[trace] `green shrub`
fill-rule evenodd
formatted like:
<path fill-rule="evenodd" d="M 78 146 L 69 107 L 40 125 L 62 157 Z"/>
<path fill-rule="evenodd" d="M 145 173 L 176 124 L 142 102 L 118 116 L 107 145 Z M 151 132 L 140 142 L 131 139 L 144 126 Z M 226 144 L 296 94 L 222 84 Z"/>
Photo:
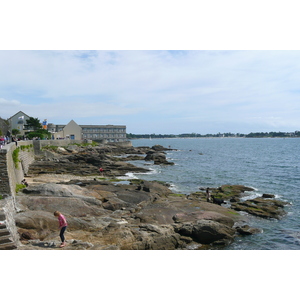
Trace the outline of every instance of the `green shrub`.
<path fill-rule="evenodd" d="M 50 139 L 51 137 L 51 133 L 44 129 L 37 129 L 37 130 L 27 133 L 26 132 L 26 137 L 30 138 L 28 139 L 32 139 L 36 137 L 37 137 L 43 140 L 44 139 L 48 139 L 46 138 Z"/>

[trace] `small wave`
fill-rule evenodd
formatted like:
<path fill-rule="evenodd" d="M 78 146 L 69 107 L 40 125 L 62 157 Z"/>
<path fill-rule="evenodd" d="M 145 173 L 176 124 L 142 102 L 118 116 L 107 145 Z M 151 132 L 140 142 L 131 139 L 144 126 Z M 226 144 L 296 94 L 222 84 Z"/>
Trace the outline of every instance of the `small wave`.
<path fill-rule="evenodd" d="M 151 168 L 150 167 L 148 172 L 144 172 L 134 173 L 132 174 L 141 175 L 150 175 L 157 174 L 161 173 L 161 171 L 156 169 Z"/>
<path fill-rule="evenodd" d="M 180 191 L 179 187 L 172 183 L 170 183 L 170 189 L 175 192 L 181 192 L 181 189 Z"/>
<path fill-rule="evenodd" d="M 260 192 L 259 194 L 258 189 L 252 187 L 250 187 L 254 189 L 254 191 L 249 191 L 245 192 L 245 196 L 244 196 L 240 199 L 243 200 L 243 201 L 257 198 L 262 197 L 262 195 L 265 193 Z M 275 194 L 274 197 L 274 199 L 281 199 L 282 197 L 281 195 L 277 194 Z"/>
<path fill-rule="evenodd" d="M 138 179 L 140 175 L 150 175 L 157 174 L 161 173 L 161 171 L 153 168 L 149 168 L 149 171 L 145 172 L 140 172 L 136 173 L 132 172 L 129 172 L 125 174 L 126 178 L 127 178 L 130 177 L 128 178 Z M 121 176 L 120 178 L 122 179 Z"/>
<path fill-rule="evenodd" d="M 257 198 L 262 196 L 262 194 L 257 192 L 257 189 L 256 191 L 248 192 L 245 193 L 246 195 L 242 197 L 241 198 L 242 201 L 244 201 Z"/>
<path fill-rule="evenodd" d="M 157 169 L 151 168 L 149 168 L 149 170 L 150 172 L 144 174 L 157 174 L 161 173 L 161 171 Z"/>
<path fill-rule="evenodd" d="M 127 172 L 123 178 L 121 177 L 118 178 L 123 179 L 129 179 L 127 178 L 132 179 L 137 179 L 139 178 L 135 175 L 133 174 L 135 173 L 129 172 L 128 173 Z"/>

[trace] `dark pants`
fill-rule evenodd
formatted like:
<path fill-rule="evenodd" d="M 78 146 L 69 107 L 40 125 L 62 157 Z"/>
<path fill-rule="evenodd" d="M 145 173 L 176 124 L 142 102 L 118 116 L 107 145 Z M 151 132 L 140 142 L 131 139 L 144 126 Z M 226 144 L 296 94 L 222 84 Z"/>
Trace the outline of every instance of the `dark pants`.
<path fill-rule="evenodd" d="M 59 235 L 63 244 L 64 240 L 65 241 L 64 233 L 67 227 L 67 226 L 63 227 L 62 227 L 60 231 L 60 235 Z"/>

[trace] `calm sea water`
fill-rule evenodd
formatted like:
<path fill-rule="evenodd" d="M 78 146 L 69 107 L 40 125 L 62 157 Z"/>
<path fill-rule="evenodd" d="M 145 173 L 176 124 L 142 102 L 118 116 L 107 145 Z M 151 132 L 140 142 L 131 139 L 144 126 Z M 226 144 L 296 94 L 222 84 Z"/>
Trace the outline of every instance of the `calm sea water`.
<path fill-rule="evenodd" d="M 158 144 L 178 151 L 167 151 L 167 160 L 175 162 L 174 166 L 161 166 L 143 161 L 136 161 L 134 164 L 148 168 L 152 171 L 146 174 L 127 174 L 147 180 L 160 180 L 170 183 L 174 191 L 187 194 L 198 191 L 200 187 L 218 187 L 224 184 L 240 184 L 255 188 L 255 192 L 248 193 L 245 197 L 254 197 L 263 193 L 275 194 L 277 199 L 287 201 L 292 205 L 284 207 L 288 214 L 282 220 L 268 220 L 250 216 L 248 223 L 254 227 L 262 229 L 263 233 L 245 237 L 239 237 L 226 249 L 265 250 L 282 250 L 286 249 L 293 250 L 300 249 L 300 199 L 299 195 L 300 177 L 300 164 L 299 160 L 300 146 L 300 139 L 294 138 L 276 139 L 210 138 L 202 138 L 198 139 L 146 139 L 132 140 L 133 146 L 152 146 Z"/>

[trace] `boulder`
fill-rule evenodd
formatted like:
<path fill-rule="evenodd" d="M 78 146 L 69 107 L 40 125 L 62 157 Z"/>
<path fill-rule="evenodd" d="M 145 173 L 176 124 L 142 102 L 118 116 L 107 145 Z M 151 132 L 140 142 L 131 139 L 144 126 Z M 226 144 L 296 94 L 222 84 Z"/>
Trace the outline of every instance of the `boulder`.
<path fill-rule="evenodd" d="M 223 224 L 211 220 L 207 220 L 203 219 L 204 220 L 199 220 L 195 223 L 181 223 L 175 225 L 175 231 L 181 235 L 187 236 L 192 238 L 196 242 L 203 244 L 226 245 L 230 244 L 233 240 L 236 231 L 232 228 Z"/>
<path fill-rule="evenodd" d="M 161 164 L 168 165 L 172 165 L 175 163 L 171 162 L 168 162 L 164 153 L 153 151 L 149 151 L 146 156 L 145 159 L 145 161 L 154 161 L 154 164 Z"/>
<path fill-rule="evenodd" d="M 58 230 L 58 222 L 57 218 L 54 217 L 53 213 L 48 212 L 44 211 L 26 211 L 28 212 L 24 212 L 16 214 L 15 218 L 16 226 L 17 226 L 23 229 L 34 229 L 39 231 L 46 230 Z"/>
<path fill-rule="evenodd" d="M 57 150 L 58 153 L 62 154 L 66 154 L 68 152 L 65 148 L 61 147 L 58 147 Z"/>
<path fill-rule="evenodd" d="M 244 226 L 239 226 L 235 228 L 238 233 L 242 235 L 250 235 L 260 233 L 263 231 L 257 228 L 253 228 L 248 225 L 242 225 Z"/>
<path fill-rule="evenodd" d="M 136 241 L 132 244 L 132 249 L 141 250 L 172 250 L 184 248 L 186 244 L 181 238 L 179 234 L 175 232 L 173 227 L 169 225 L 162 225 L 144 224 L 139 227 L 139 230 L 134 232 L 136 237 Z"/>
<path fill-rule="evenodd" d="M 264 194 L 263 193 L 262 198 L 275 198 L 275 195 L 269 194 Z"/>
<path fill-rule="evenodd" d="M 134 206 L 129 203 L 122 200 L 116 197 L 107 197 L 109 198 L 105 198 L 103 204 L 103 208 L 109 210 L 113 211 L 128 208 L 133 208 Z"/>

